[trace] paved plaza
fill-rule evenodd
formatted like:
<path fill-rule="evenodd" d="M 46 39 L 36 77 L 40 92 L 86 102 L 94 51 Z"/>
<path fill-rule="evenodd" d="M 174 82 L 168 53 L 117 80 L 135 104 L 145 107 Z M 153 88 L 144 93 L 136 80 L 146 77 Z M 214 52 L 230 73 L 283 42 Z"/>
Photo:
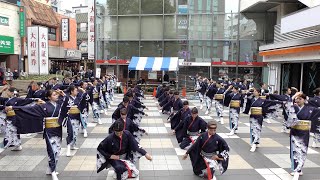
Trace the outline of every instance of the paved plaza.
<path fill-rule="evenodd" d="M 217 180 L 265 180 L 288 180 L 292 178 L 290 175 L 289 138 L 288 134 L 280 133 L 281 127 L 280 121 L 274 121 L 270 124 L 264 123 L 261 142 L 255 153 L 250 153 L 249 137 L 249 119 L 247 115 L 241 114 L 239 129 L 236 135 L 231 136 L 227 136 L 229 125 L 227 121 L 228 117 L 228 110 L 225 108 L 225 125 L 218 125 L 218 134 L 225 139 L 230 147 L 230 158 L 229 167 L 227 171 L 223 176 L 217 175 Z M 182 156 L 186 151 L 179 149 L 175 136 L 171 135 L 170 124 L 166 122 L 167 116 L 160 113 L 156 101 L 151 96 L 147 96 L 143 103 L 150 109 L 145 111 L 149 116 L 142 119 L 141 127 L 145 129 L 150 134 L 143 137 L 140 143 L 153 157 L 153 161 L 149 162 L 143 156 L 139 161 L 138 166 L 140 173 L 139 180 L 193 180 L 202 179 L 193 175 L 190 159 L 183 161 Z M 66 130 L 64 129 L 64 136 L 62 147 L 62 154 L 59 160 L 57 170 L 60 174 L 57 176 L 62 180 L 69 180 L 67 179 L 79 180 L 92 179 L 111 180 L 113 175 L 113 171 L 104 170 L 98 174 L 96 172 L 96 149 L 98 145 L 107 135 L 108 129 L 111 124 L 111 116 L 116 107 L 122 100 L 123 95 L 117 95 L 107 116 L 103 114 L 102 119 L 104 125 L 98 125 L 94 123 L 89 123 L 88 132 L 88 138 L 83 138 L 81 133 L 78 140 L 79 150 L 72 151 L 74 155 L 73 157 L 66 157 Z M 48 164 L 46 154 L 45 142 L 42 138 L 42 134 L 35 134 L 30 136 L 22 135 L 23 150 L 18 152 L 11 151 L 8 149 L 0 153 L 0 179 L 6 180 L 17 179 L 51 179 L 51 176 L 44 175 Z M 319 155 L 320 149 L 309 148 L 307 160 L 303 169 L 304 175 L 299 178 L 302 180 L 320 179 L 320 160 Z M 215 111 L 208 115 L 204 115 L 204 108 L 199 115 L 207 121 L 216 117 Z M 191 107 L 200 105 L 199 100 L 190 100 Z M 90 121 L 92 121 L 92 114 L 90 114 Z"/>

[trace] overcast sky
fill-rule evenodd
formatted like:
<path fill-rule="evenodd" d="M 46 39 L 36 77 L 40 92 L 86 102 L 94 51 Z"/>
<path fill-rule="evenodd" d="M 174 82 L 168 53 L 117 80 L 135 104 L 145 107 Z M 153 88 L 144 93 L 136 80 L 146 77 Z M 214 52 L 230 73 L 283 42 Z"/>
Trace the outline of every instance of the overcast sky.
<path fill-rule="evenodd" d="M 79 4 L 83 4 L 84 6 L 85 2 L 84 4 L 84 0 L 61 0 L 61 5 L 63 9 L 73 10 L 72 9 L 72 7 L 79 6 L 81 5 Z"/>
<path fill-rule="evenodd" d="M 61 0 L 62 2 L 61 4 L 64 9 L 72 10 L 72 7 L 79 6 L 81 4 L 85 5 L 85 0 Z M 238 12 L 238 3 L 234 3 L 238 1 L 234 0 L 225 0 L 226 3 L 225 8 L 225 12 L 231 12 L 232 9 L 232 12 Z M 106 0 L 103 0 L 103 2 L 106 2 Z"/>

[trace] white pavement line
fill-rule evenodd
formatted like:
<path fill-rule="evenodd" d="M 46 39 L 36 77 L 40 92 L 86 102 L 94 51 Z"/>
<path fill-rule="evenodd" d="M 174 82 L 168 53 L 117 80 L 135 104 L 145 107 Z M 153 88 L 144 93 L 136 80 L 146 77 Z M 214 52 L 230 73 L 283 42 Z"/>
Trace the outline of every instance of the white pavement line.
<path fill-rule="evenodd" d="M 292 179 L 292 175 L 291 177 L 290 174 L 283 169 L 281 168 L 269 168 L 271 169 L 265 168 L 261 168 L 263 169 L 255 169 L 261 176 L 267 180 L 290 180 Z"/>

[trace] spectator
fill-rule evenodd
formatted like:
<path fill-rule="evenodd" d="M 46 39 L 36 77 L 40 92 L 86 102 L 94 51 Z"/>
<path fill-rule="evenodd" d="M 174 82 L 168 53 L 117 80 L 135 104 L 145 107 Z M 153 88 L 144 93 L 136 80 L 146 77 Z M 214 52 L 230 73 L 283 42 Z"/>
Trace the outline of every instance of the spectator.
<path fill-rule="evenodd" d="M 5 79 L 11 86 L 13 78 L 13 74 L 10 69 L 11 68 L 8 68 L 6 73 L 5 76 L 6 79 Z"/>
<path fill-rule="evenodd" d="M 27 73 L 22 70 L 20 72 L 20 78 L 22 79 L 26 79 L 27 77 Z"/>
<path fill-rule="evenodd" d="M 13 73 L 13 79 L 15 80 L 19 78 L 19 75 L 18 70 L 15 69 Z"/>
<path fill-rule="evenodd" d="M 163 76 L 165 77 L 163 78 L 165 82 L 169 82 L 169 75 L 167 73 Z"/>
<path fill-rule="evenodd" d="M 128 85 L 132 85 L 132 80 L 130 78 L 128 81 Z"/>
<path fill-rule="evenodd" d="M 2 86 L 3 84 L 3 83 L 5 76 L 4 69 L 2 68 L 0 68 L 0 82 Z"/>
<path fill-rule="evenodd" d="M 139 80 L 137 83 L 138 84 L 145 84 L 145 80 L 144 79 L 143 80 L 141 76 Z"/>

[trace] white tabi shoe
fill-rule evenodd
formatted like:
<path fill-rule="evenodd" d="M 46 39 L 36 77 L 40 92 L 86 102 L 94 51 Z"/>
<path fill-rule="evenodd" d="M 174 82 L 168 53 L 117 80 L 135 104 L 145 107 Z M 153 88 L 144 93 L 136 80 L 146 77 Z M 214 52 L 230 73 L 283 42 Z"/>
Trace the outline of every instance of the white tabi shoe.
<path fill-rule="evenodd" d="M 310 133 L 311 138 L 312 137 L 315 137 L 314 133 Z"/>
<path fill-rule="evenodd" d="M 67 145 L 67 149 L 66 156 L 69 157 L 71 156 L 71 145 Z"/>
<path fill-rule="evenodd" d="M 224 120 L 223 117 L 220 117 L 219 119 L 221 124 L 224 124 Z"/>
<path fill-rule="evenodd" d="M 211 180 L 217 180 L 216 176 L 214 174 L 213 177 Z"/>
<path fill-rule="evenodd" d="M 266 121 L 265 119 L 266 123 L 271 124 L 271 123 L 270 119 L 266 119 Z"/>
<path fill-rule="evenodd" d="M 294 173 L 298 173 L 300 177 L 301 176 L 302 176 L 303 174 L 302 170 L 300 173 L 296 172 L 291 172 L 290 175 L 293 176 L 296 174 Z"/>
<path fill-rule="evenodd" d="M 285 133 L 286 131 L 286 127 L 282 127 L 281 132 L 281 133 Z"/>
<path fill-rule="evenodd" d="M 107 115 L 107 110 L 104 110 L 104 114 Z"/>
<path fill-rule="evenodd" d="M 78 150 L 79 148 L 75 146 L 71 146 L 71 150 Z"/>
<path fill-rule="evenodd" d="M 13 149 L 10 151 L 21 151 L 22 150 L 22 146 L 20 145 L 21 146 L 17 146 Z"/>
<path fill-rule="evenodd" d="M 205 115 L 208 115 L 209 113 L 208 109 L 205 113 Z"/>
<path fill-rule="evenodd" d="M 255 145 L 254 143 L 251 147 L 250 152 L 255 152 L 255 151 L 257 147 L 256 143 Z"/>
<path fill-rule="evenodd" d="M 52 180 L 59 180 L 57 176 L 57 173 L 56 172 L 52 172 L 51 174 L 52 178 Z"/>
<path fill-rule="evenodd" d="M 46 175 L 52 175 L 52 173 L 50 167 L 48 167 L 47 166 Z M 56 172 L 55 171 L 56 175 L 57 175 L 60 173 Z"/>
<path fill-rule="evenodd" d="M 230 133 L 227 133 L 228 136 L 231 136 L 235 134 L 235 131 L 233 130 L 231 130 Z"/>
<path fill-rule="evenodd" d="M 85 129 L 83 129 L 83 137 L 86 138 L 88 137 L 87 130 Z"/>
<path fill-rule="evenodd" d="M 319 148 L 320 147 L 319 143 L 313 140 L 312 146 L 310 147 L 315 148 Z"/>
<path fill-rule="evenodd" d="M 98 124 L 101 125 L 102 125 L 102 122 L 100 118 L 98 118 Z"/>
<path fill-rule="evenodd" d="M 300 175 L 299 174 L 298 172 L 295 172 L 292 180 L 298 180 Z"/>
<path fill-rule="evenodd" d="M 203 105 L 201 103 L 200 108 L 201 111 L 203 109 Z"/>
<path fill-rule="evenodd" d="M 107 108 L 110 109 L 111 107 L 112 106 L 108 105 Z"/>

